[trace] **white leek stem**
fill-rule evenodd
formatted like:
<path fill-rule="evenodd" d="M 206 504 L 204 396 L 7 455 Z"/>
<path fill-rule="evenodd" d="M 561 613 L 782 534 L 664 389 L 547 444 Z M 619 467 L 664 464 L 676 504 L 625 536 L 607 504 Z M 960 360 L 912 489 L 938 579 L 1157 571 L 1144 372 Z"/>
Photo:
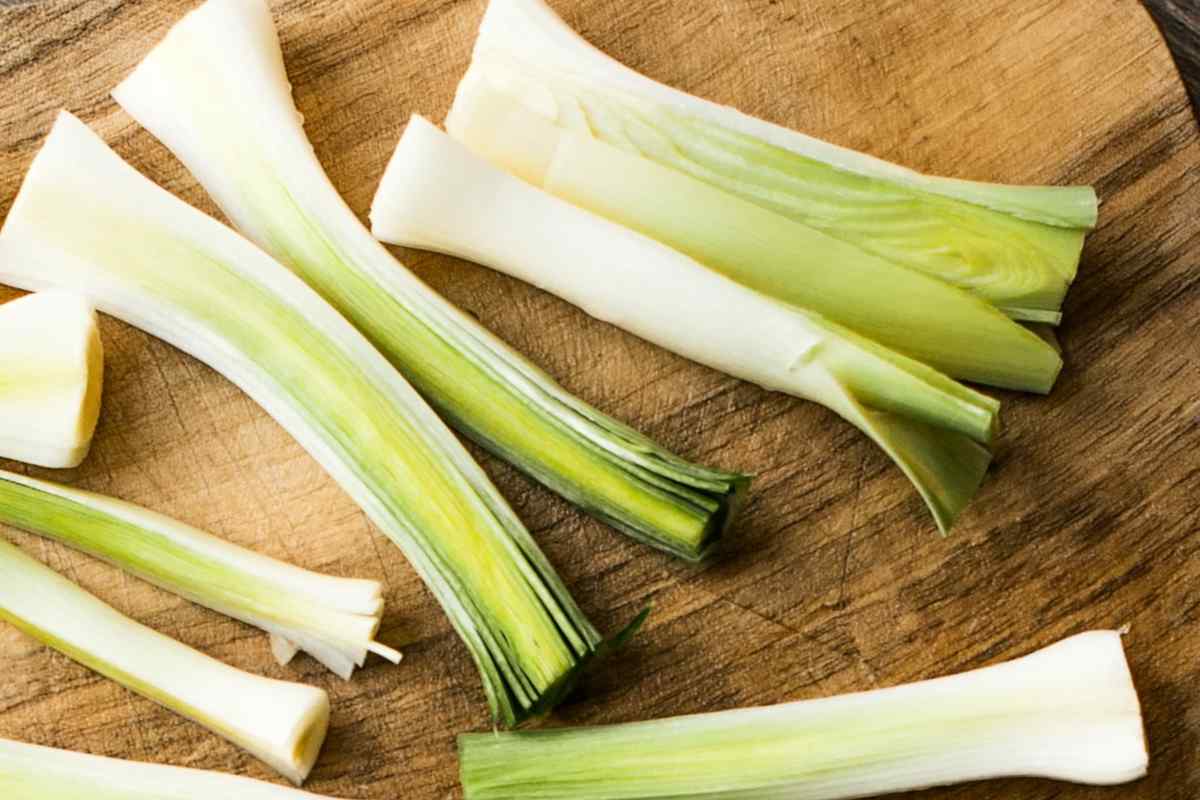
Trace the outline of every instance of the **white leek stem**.
<path fill-rule="evenodd" d="M 201 770 L 115 759 L 38 746 L 0 739 L 0 796 L 7 800 L 168 800 L 335 800 L 327 797 L 251 779 Z"/>
<path fill-rule="evenodd" d="M 101 558 L 181 596 L 259 628 L 308 652 L 345 680 L 371 651 L 397 663 L 401 654 L 375 641 L 383 609 L 382 587 L 377 581 L 346 579 L 314 573 L 250 551 L 159 514 L 122 501 L 0 470 L 0 521 L 57 540 Z M 283 664 L 290 659 L 277 643 L 272 647 Z"/>
<path fill-rule="evenodd" d="M 461 769 L 466 800 L 648 800 L 652 798 L 719 798 L 723 800 L 845 800 L 1003 776 L 1035 776 L 1096 785 L 1124 783 L 1146 774 L 1148 758 L 1139 703 L 1117 631 L 1097 631 L 1077 635 L 1015 661 L 948 677 L 872 691 L 778 705 L 619 725 L 528 732 L 468 734 L 460 737 Z"/>
<path fill-rule="evenodd" d="M 330 715 L 329 698 L 323 690 L 305 685 L 268 679 L 237 670 L 132 620 L 6 542 L 0 540 L 0 618 L 100 674 L 204 726 L 250 752 L 296 784 L 301 784 L 310 772 L 324 742 Z"/>
<path fill-rule="evenodd" d="M 103 352 L 95 311 L 82 297 L 58 290 L 21 297 L 0 306 L 0 456 L 50 468 L 71 468 L 79 465 L 88 453 L 100 411 L 103 373 Z"/>

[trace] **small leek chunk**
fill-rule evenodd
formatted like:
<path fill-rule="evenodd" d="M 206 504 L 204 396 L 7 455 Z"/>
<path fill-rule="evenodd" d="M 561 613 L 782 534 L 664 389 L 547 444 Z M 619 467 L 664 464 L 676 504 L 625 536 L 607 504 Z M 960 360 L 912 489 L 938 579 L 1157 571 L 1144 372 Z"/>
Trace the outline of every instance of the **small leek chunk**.
<path fill-rule="evenodd" d="M 1139 703 L 1117 631 L 1095 631 L 1074 636 L 1023 658 L 966 673 L 880 690 L 778 705 L 627 724 L 530 732 L 469 734 L 460 736 L 461 774 L 466 800 L 648 800 L 652 798 L 719 798 L 729 800 L 845 800 L 1003 776 L 1030 776 L 1101 785 L 1127 782 L 1146 774 L 1148 759 Z"/>
<path fill-rule="evenodd" d="M 374 232 L 384 240 L 468 258 L 534 284 L 577 305 L 589 313 L 688 358 L 761 385 L 823 404 L 865 432 L 897 463 L 921 493 L 943 532 L 978 488 L 988 464 L 999 404 L 934 370 L 810 312 L 747 289 L 670 248 L 552 196 L 492 166 L 422 118 L 412 118 L 385 173 L 372 210 Z"/>
<path fill-rule="evenodd" d="M 230 218 L 247 236 L 306 281 L 365 334 L 451 425 L 571 501 L 637 539 L 693 561 L 710 552 L 731 523 L 748 480 L 741 476 L 688 463 L 622 424 L 578 400 L 498 338 L 428 288 L 375 241 L 334 189 L 316 158 L 294 105 L 270 11 L 261 0 L 211 0 L 184 18 L 113 93 L 120 104 L 178 155 Z"/>
<path fill-rule="evenodd" d="M 555 124 L 598 139 L 687 174 L 755 204 L 784 215 L 877 256 L 932 275 L 987 299 L 1018 320 L 1058 323 L 1063 297 L 1075 277 L 1085 234 L 1097 221 L 1097 197 L 1089 186 L 1051 187 L 990 184 L 921 174 L 892 163 L 822 141 L 665 86 L 627 68 L 587 43 L 541 0 L 492 0 L 482 22 L 469 72 L 511 92 Z"/>
<path fill-rule="evenodd" d="M 151 800 L 320 800 L 335 800 L 299 790 L 221 773 L 102 757 L 0 739 L 0 796 L 8 800 Z"/>
<path fill-rule="evenodd" d="M 301 684 L 273 680 L 243 672 L 204 655 L 125 616 L 8 543 L 0 539 L 0 618 L 94 671 L 167 708 L 202 725 L 254 755 L 299 786 L 309 774 L 324 741 L 330 716 L 330 700 L 323 690 Z"/>
<path fill-rule="evenodd" d="M 746 286 L 820 314 L 886 346 L 925 363 L 955 378 L 1007 388 L 1046 393 L 1050 390 L 1063 364 L 1059 353 L 1037 335 L 1007 317 L 990 304 L 930 275 L 876 257 L 840 240 L 681 173 L 578 132 L 557 127 L 510 96 L 472 74 L 461 84 L 447 127 L 452 136 L 497 165 L 559 197 L 655 239 Z"/>
<path fill-rule="evenodd" d="M 48 292 L 22 297 L 0 306 L 0 457 L 51 468 L 71 468 L 79 465 L 88 453 L 99 414 L 102 394 L 103 353 L 95 312 L 82 297 L 63 292 Z"/>
<path fill-rule="evenodd" d="M 124 162 L 78 119 L 63 112 L 33 162 L 0 233 L 0 282 L 26 288 L 73 287 L 96 302 L 98 309 L 138 326 L 208 363 L 246 391 L 314 456 L 388 537 L 400 547 L 442 605 L 478 665 L 493 714 L 508 725 L 555 705 L 602 641 L 520 521 L 453 433 L 366 339 L 300 279 L 242 237 L 153 184 Z"/>
<path fill-rule="evenodd" d="M 397 663 L 401 654 L 375 641 L 383 608 L 382 587 L 377 581 L 343 579 L 307 571 L 237 546 L 162 515 L 122 501 L 0 470 L 0 522 L 43 535 L 98 557 L 170 591 L 271 633 L 279 661 L 285 664 L 299 647 L 346 680 L 371 651 Z"/>

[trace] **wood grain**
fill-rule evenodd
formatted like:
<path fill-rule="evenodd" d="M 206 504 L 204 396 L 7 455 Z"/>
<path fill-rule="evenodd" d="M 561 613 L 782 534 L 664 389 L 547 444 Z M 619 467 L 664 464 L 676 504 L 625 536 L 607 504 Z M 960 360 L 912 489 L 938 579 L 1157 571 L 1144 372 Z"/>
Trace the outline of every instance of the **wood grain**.
<path fill-rule="evenodd" d="M 1129 0 L 976 0 L 865 4 L 820 0 L 730 0 L 709 4 L 555 0 L 568 21 L 604 50 L 660 80 L 826 138 L 925 170 L 986 180 L 1095 183 L 1103 200 L 1101 226 L 1089 240 L 1061 333 L 1068 367 L 1049 398 L 1005 395 L 1005 429 L 995 468 L 952 538 L 939 539 L 913 490 L 876 448 L 824 409 L 746 385 L 656 350 L 539 291 L 470 264 L 414 251 L 401 254 L 419 274 L 582 396 L 691 457 L 759 475 L 732 549 L 706 569 L 688 568 L 610 531 L 491 458 L 480 456 L 597 624 L 610 631 L 649 601 L 655 608 L 645 632 L 556 715 L 569 723 L 618 721 L 827 695 L 955 672 L 1019 655 L 1079 630 L 1131 624 L 1127 647 L 1145 707 L 1152 754 L 1150 777 L 1118 790 L 1013 779 L 928 792 L 936 800 L 1185 799 L 1200 797 L 1200 537 L 1196 537 L 1200 507 L 1200 289 L 1200 145 L 1183 88 L 1151 19 Z M 406 647 L 407 660 L 397 669 L 373 660 L 352 683 L 340 683 L 306 658 L 286 670 L 272 665 L 264 636 L 57 546 L 11 530 L 2 534 L 136 618 L 239 667 L 325 686 L 335 701 L 332 734 L 309 788 L 349 798 L 458 796 L 454 735 L 489 723 L 480 687 L 464 648 L 401 555 L 271 419 L 213 371 L 146 335 L 105 318 L 107 399 L 93 455 L 78 471 L 39 474 L 133 500 L 305 567 L 387 581 L 389 609 L 383 639 Z M 411 111 L 442 119 L 467 59 L 484 0 L 286 0 L 274 4 L 292 82 L 319 156 L 354 209 L 364 215 L 385 161 Z M 207 211 L 215 209 L 177 162 L 115 106 L 106 93 L 191 2 L 51 0 L 0 11 L 0 217 L 58 108 L 78 112 L 141 171 Z M 215 737 L 1 627 L 0 736 L 117 756 L 272 777 L 266 768 Z"/>

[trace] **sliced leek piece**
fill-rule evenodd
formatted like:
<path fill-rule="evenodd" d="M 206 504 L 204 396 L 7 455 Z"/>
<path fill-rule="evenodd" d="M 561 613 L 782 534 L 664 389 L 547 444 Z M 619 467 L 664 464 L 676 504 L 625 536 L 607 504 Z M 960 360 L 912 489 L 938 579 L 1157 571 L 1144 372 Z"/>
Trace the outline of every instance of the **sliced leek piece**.
<path fill-rule="evenodd" d="M 1126 783 L 1144 775 L 1149 764 L 1139 703 L 1117 631 L 1097 631 L 1080 634 L 1013 661 L 957 675 L 873 691 L 777 705 L 626 724 L 530 732 L 469 734 L 459 737 L 462 781 L 466 800 L 648 800 L 652 798 L 719 798 L 723 800 L 845 800 L 1003 776 L 1035 776 L 1095 785 Z"/>
<path fill-rule="evenodd" d="M 934 370 L 816 315 L 745 288 L 670 248 L 552 196 L 492 166 L 418 116 L 412 118 L 385 173 L 371 213 L 375 234 L 388 241 L 468 258 L 534 284 L 577 305 L 590 314 L 691 359 L 774 390 L 781 390 L 826 406 L 865 432 L 897 463 L 919 491 L 944 532 L 977 489 L 988 464 L 999 404 Z"/>
<path fill-rule="evenodd" d="M 511 96 L 469 77 L 460 88 L 448 131 L 478 154 L 548 192 L 666 244 L 748 287 L 820 314 L 956 378 L 1012 389 L 1048 393 L 1061 369 L 1062 357 L 1049 344 L 981 299 L 916 270 L 885 261 L 844 242 L 683 174 L 585 135 L 553 125 Z"/>
<path fill-rule="evenodd" d="M 991 184 L 927 175 L 781 127 L 665 86 L 623 66 L 583 40 L 541 0 L 491 0 L 475 46 L 470 73 L 518 95 L 531 108 L 560 125 L 660 163 L 819 230 L 877 256 L 924 272 L 984 297 L 1016 319 L 1057 323 L 1064 296 L 1076 274 L 1085 233 L 1097 223 L 1097 197 L 1089 186 L 1048 187 Z M 447 125 L 454 134 L 454 111 Z"/>
<path fill-rule="evenodd" d="M 25 296 L 0 305 L 0 457 L 51 468 L 71 468 L 79 465 L 88 453 L 100 411 L 103 373 L 103 350 L 94 311 L 82 297 L 65 292 L 49 292 Z"/>
<path fill-rule="evenodd" d="M 202 725 L 259 758 L 298 786 L 307 778 L 324 742 L 330 715 L 330 701 L 323 689 L 269 679 L 237 670 L 133 621 L 7 542 L 0 539 L 0 618 L 85 666 L 135 692 Z"/>
<path fill-rule="evenodd" d="M 120 104 L 179 156 L 240 230 L 307 282 L 363 332 L 450 424 L 558 493 L 635 538 L 688 559 L 697 560 L 709 553 L 732 521 L 747 481 L 746 477 L 691 464 L 574 397 L 511 348 L 423 284 L 375 241 L 336 192 L 315 156 L 294 106 L 269 8 L 259 0 L 211 0 L 179 22 L 113 94 Z"/>
<path fill-rule="evenodd" d="M 335 800 L 307 792 L 216 772 L 107 758 L 0 739 L 0 795 L 7 800 L 180 800 Z"/>
<path fill-rule="evenodd" d="M 381 585 L 376 581 L 339 578 L 304 570 L 237 546 L 162 515 L 120 500 L 0 470 L 0 522 L 49 537 L 102 559 L 192 601 L 265 630 L 280 644 L 288 642 L 307 652 L 345 680 L 371 651 L 396 663 L 400 653 L 375 641 L 384 605 Z M 278 659 L 286 664 L 295 651 L 285 652 Z"/>
<path fill-rule="evenodd" d="M 237 234 L 158 187 L 127 165 L 78 119 L 63 112 L 32 165 L 0 233 L 0 282 L 34 290 L 67 285 L 95 301 L 98 308 L 157 336 L 213 366 L 256 400 L 320 462 L 385 534 L 402 549 L 441 604 L 477 663 L 494 716 L 511 725 L 556 704 L 601 641 L 525 528 L 452 432 L 359 332 L 292 273 Z"/>

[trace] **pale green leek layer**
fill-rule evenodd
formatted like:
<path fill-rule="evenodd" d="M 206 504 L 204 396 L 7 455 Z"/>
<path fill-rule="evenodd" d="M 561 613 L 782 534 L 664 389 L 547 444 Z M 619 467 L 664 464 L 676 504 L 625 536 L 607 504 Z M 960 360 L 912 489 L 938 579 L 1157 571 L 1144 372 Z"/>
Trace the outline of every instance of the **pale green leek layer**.
<path fill-rule="evenodd" d="M 541 0 L 491 0 L 474 51 L 471 73 L 505 87 L 554 123 L 644 157 L 828 234 L 862 251 L 933 276 L 985 298 L 1016 319 L 1057 323 L 1064 295 L 1075 277 L 1085 234 L 1097 221 L 1097 198 L 1088 186 L 1052 187 L 990 184 L 925 175 L 791 131 L 659 84 L 619 64 L 584 41 Z"/>
<path fill-rule="evenodd" d="M 670 169 L 587 136 L 556 127 L 509 95 L 481 79 L 468 77 L 459 88 L 448 132 L 497 165 L 561 198 L 657 240 L 752 289 L 815 312 L 954 377 L 995 386 L 1048 393 L 1061 369 L 1061 357 L 1049 344 L 984 301 L 935 278 L 865 253 L 842 241 Z"/>
<path fill-rule="evenodd" d="M 254 676 L 230 667 L 131 620 L 7 542 L 0 540 L 0 618 L 94 671 L 206 727 L 263 760 L 296 784 L 304 782 L 324 742 L 330 711 L 329 698 L 321 689 Z"/>
<path fill-rule="evenodd" d="M 113 94 L 126 109 L 182 159 L 239 229 L 307 282 L 357 326 L 453 426 L 573 502 L 638 539 L 693 561 L 707 554 L 729 526 L 747 482 L 745 477 L 688 463 L 567 393 L 543 372 L 420 282 L 369 235 L 338 195 L 316 159 L 293 104 L 271 18 L 264 3 L 212 0 L 181 22 Z"/>
<path fill-rule="evenodd" d="M 255 780 L 214 772 L 107 758 L 0 739 L 0 796 L 7 800 L 167 800 L 334 800 L 319 795 Z"/>
<path fill-rule="evenodd" d="M 968 673 L 886 689 L 772 706 L 617 725 L 526 732 L 466 734 L 459 738 L 462 783 L 466 800 L 648 800 L 652 798 L 718 798 L 722 800 L 844 800 L 1002 776 L 1037 776 L 1090 784 L 1117 784 L 1145 775 L 1148 760 L 1139 704 L 1117 632 L 1097 631 L 1072 637 L 1021 659 Z"/>
<path fill-rule="evenodd" d="M 121 501 L 0 470 L 0 522 L 46 536 L 105 560 L 174 593 L 258 627 L 311 654 L 343 678 L 349 678 L 355 666 L 362 666 L 369 651 L 398 662 L 401 654 L 375 641 L 383 606 L 381 585 L 374 581 L 343 579 L 309 572 L 238 547 L 176 521 Z"/>
<path fill-rule="evenodd" d="M 126 164 L 76 118 L 63 113 L 35 159 L 0 234 L 0 282 L 31 289 L 69 285 L 94 300 L 98 308 L 154 334 L 205 361 L 239 385 L 305 446 L 389 538 L 401 547 L 442 605 L 477 663 L 494 715 L 509 725 L 554 704 L 601 640 L 530 536 L 463 446 L 403 379 L 356 330 L 292 273 L 241 237 L 151 183 Z"/>
<path fill-rule="evenodd" d="M 999 404 L 921 363 L 882 346 L 820 316 L 746 288 L 658 242 L 541 191 L 491 165 L 420 117 L 412 118 L 386 170 L 371 211 L 374 233 L 384 240 L 466 257 L 537 285 L 626 330 L 691 359 L 758 384 L 823 404 L 865 432 L 896 462 L 920 492 L 944 532 L 977 489 L 988 464 Z"/>

